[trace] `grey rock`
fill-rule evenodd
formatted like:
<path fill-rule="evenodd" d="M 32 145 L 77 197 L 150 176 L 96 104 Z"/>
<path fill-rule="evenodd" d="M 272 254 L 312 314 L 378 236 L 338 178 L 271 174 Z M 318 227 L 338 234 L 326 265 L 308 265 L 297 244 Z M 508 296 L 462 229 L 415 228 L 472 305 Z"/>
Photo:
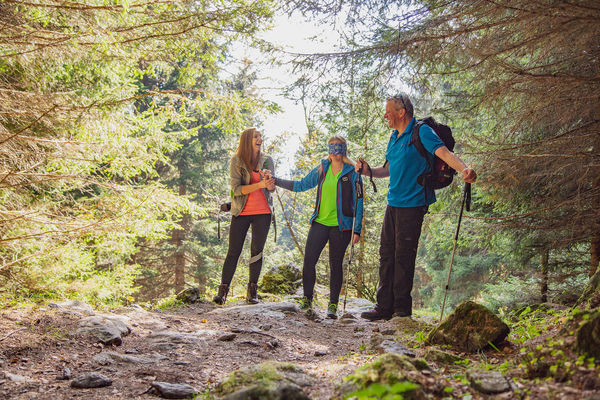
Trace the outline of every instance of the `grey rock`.
<path fill-rule="evenodd" d="M 348 298 L 346 304 L 346 309 L 345 314 L 351 315 L 352 317 L 356 318 L 356 316 L 361 314 L 362 312 L 371 310 L 374 308 L 374 304 L 368 300 L 363 298 Z M 342 316 L 343 319 L 348 317 Z"/>
<path fill-rule="evenodd" d="M 415 357 L 415 353 L 407 347 L 393 340 L 384 340 L 378 345 L 378 350 L 382 353 L 390 353 L 409 356 L 410 357 Z"/>
<path fill-rule="evenodd" d="M 157 394 L 161 397 L 169 399 L 185 399 L 192 398 L 198 393 L 195 388 L 187 384 L 175 384 L 164 382 L 159 382 L 155 381 L 151 383 L 152 388 L 154 388 Z"/>
<path fill-rule="evenodd" d="M 27 383 L 32 382 L 31 378 L 16 374 L 13 374 L 8 372 L 4 372 L 4 377 L 10 381 L 16 383 Z"/>
<path fill-rule="evenodd" d="M 126 336 L 131 332 L 131 328 L 123 321 L 123 317 L 110 315 L 97 315 L 82 319 L 79 324 L 80 328 L 76 331 L 76 335 L 93 337 L 105 345 L 116 345 L 118 346 L 122 344 L 122 337 Z"/>
<path fill-rule="evenodd" d="M 112 385 L 112 380 L 104 375 L 97 373 L 93 372 L 91 373 L 87 373 L 83 375 L 77 377 L 73 379 L 71 383 L 71 387 L 76 388 L 95 388 L 104 387 Z"/>
<path fill-rule="evenodd" d="M 252 305 L 245 305 L 229 307 L 219 307 L 206 314 L 225 314 L 240 318 L 247 316 L 258 316 L 262 318 L 267 318 L 282 319 L 286 318 L 286 314 L 290 314 L 297 313 L 299 310 L 296 304 L 289 302 L 281 302 L 277 303 L 263 303 Z"/>
<path fill-rule="evenodd" d="M 169 358 L 158 353 L 154 353 L 148 356 L 136 356 L 125 354 L 118 353 L 113 351 L 105 351 L 95 355 L 92 359 L 95 362 L 101 365 L 109 365 L 115 363 L 145 364 L 151 364 L 155 363 L 159 361 L 168 359 Z"/>
<path fill-rule="evenodd" d="M 288 320 L 288 325 L 296 326 L 301 327 L 306 326 L 306 323 L 300 321 L 290 320 L 289 322 Z"/>
<path fill-rule="evenodd" d="M 55 303 L 51 303 L 46 307 L 51 308 L 58 309 L 62 311 L 70 311 L 87 315 L 94 315 L 95 313 L 93 308 L 89 304 L 76 300 L 65 301 Z"/>
<path fill-rule="evenodd" d="M 272 325 L 270 324 L 266 324 L 259 326 L 259 329 L 264 331 L 268 331 L 272 329 Z"/>
<path fill-rule="evenodd" d="M 69 367 L 64 367 L 62 373 L 55 378 L 58 380 L 70 380 L 72 376 L 72 373 Z"/>
<path fill-rule="evenodd" d="M 204 331 L 199 331 L 192 333 L 185 333 L 174 331 L 163 331 L 155 332 L 149 335 L 148 338 L 153 348 L 160 350 L 171 350 L 180 345 L 188 346 L 205 347 L 207 346 L 206 338 L 209 338 L 223 333 L 222 332 L 208 330 Z"/>
<path fill-rule="evenodd" d="M 469 370 L 466 375 L 472 387 L 482 393 L 487 394 L 496 394 L 505 392 L 511 389 L 511 386 L 508 379 L 499 372 L 497 371 L 491 371 Z"/>
<path fill-rule="evenodd" d="M 223 335 L 218 338 L 219 341 L 233 341 L 237 336 L 237 334 L 233 333 L 228 333 Z"/>

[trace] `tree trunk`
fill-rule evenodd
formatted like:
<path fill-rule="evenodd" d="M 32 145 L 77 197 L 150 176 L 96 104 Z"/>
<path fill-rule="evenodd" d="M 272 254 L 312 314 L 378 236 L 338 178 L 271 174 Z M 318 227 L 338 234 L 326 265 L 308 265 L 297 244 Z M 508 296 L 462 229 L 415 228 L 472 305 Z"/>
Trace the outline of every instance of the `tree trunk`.
<path fill-rule="evenodd" d="M 590 252 L 590 266 L 589 277 L 591 278 L 595 275 L 599 268 L 600 258 L 600 168 L 597 166 L 593 167 L 591 172 L 595 174 L 595 178 L 593 181 L 593 187 L 595 190 L 595 196 L 592 201 L 592 209 L 595 210 L 595 225 L 592 225 L 592 230 Z M 593 155 L 597 156 L 600 152 L 600 135 L 596 134 Z M 597 107 L 593 118 L 597 121 L 600 119 L 600 111 Z"/>
<path fill-rule="evenodd" d="M 175 280 L 175 291 L 179 292 L 185 289 L 185 268 L 186 264 L 185 259 L 185 252 L 183 248 L 183 243 L 185 239 L 185 231 L 186 227 L 189 223 L 189 215 L 185 214 L 182 219 L 181 225 L 181 229 L 173 229 L 171 242 L 175 248 L 173 256 L 174 262 L 173 261 Z M 186 195 L 186 186 L 179 184 L 179 195 Z"/>
<path fill-rule="evenodd" d="M 600 261 L 600 234 L 592 235 L 591 242 L 591 263 L 590 270 L 589 274 L 590 278 L 595 274 L 598 269 Z"/>
<path fill-rule="evenodd" d="M 541 269 L 542 273 L 541 284 L 541 303 L 547 303 L 548 281 L 548 268 L 549 250 L 544 248 L 541 252 Z"/>
<path fill-rule="evenodd" d="M 592 227 L 592 230 L 590 252 L 591 257 L 590 262 L 590 266 L 589 277 L 591 278 L 595 274 L 598 269 L 600 261 L 600 215 L 596 219 L 596 225 Z M 596 211 L 596 216 L 600 211 L 600 194 L 596 194 L 593 207 Z M 600 191 L 600 177 L 596 179 L 595 184 L 596 191 Z M 596 153 L 597 155 L 600 151 L 600 144 L 598 144 L 598 150 Z M 600 142 L 600 139 L 597 140 Z"/>
<path fill-rule="evenodd" d="M 598 301 L 600 301 L 599 297 L 600 287 L 600 270 L 597 270 L 595 274 L 591 277 L 586 286 L 582 294 L 578 300 L 574 307 L 591 308 L 596 308 L 599 306 Z"/>
<path fill-rule="evenodd" d="M 197 285 L 200 293 L 202 294 L 205 292 L 206 288 L 207 278 L 205 268 L 204 269 L 205 266 L 201 261 L 200 257 L 198 257 L 199 263 L 196 267 L 196 271 Z"/>

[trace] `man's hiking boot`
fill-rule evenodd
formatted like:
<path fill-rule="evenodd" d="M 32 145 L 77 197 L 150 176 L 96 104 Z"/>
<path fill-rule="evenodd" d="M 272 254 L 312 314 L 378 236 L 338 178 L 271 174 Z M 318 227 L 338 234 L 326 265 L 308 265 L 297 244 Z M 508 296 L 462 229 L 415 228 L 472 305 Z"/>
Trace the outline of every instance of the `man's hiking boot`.
<path fill-rule="evenodd" d="M 218 289 L 218 293 L 213 299 L 213 301 L 217 304 L 221 305 L 225 303 L 229 289 L 229 285 L 227 284 L 221 284 Z"/>
<path fill-rule="evenodd" d="M 301 298 L 299 302 L 300 306 L 300 309 L 305 311 L 311 309 L 312 309 L 312 299 L 310 299 L 305 296 L 306 297 Z"/>
<path fill-rule="evenodd" d="M 387 320 L 391 319 L 392 315 L 391 313 L 386 313 L 382 311 L 378 308 L 377 307 L 372 310 L 361 313 L 361 318 L 366 319 L 371 321 L 382 320 Z"/>
<path fill-rule="evenodd" d="M 329 303 L 327 311 L 327 317 L 331 319 L 337 319 L 337 314 L 338 304 L 336 303 Z"/>
<path fill-rule="evenodd" d="M 257 283 L 253 283 L 251 281 L 248 285 L 246 299 L 247 303 L 252 304 L 258 304 L 259 302 L 257 295 L 258 286 Z"/>
<path fill-rule="evenodd" d="M 396 311 L 392 314 L 392 318 L 399 317 L 403 318 L 406 317 L 411 317 L 411 313 L 409 313 L 402 311 Z"/>

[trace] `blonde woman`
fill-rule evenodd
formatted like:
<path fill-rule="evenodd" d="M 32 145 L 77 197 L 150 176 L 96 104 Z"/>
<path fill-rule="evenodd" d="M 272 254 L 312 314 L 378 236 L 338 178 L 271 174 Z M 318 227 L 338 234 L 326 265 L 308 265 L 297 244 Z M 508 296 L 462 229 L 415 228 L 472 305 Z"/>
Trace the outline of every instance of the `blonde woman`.
<path fill-rule="evenodd" d="M 311 309 L 316 277 L 316 264 L 325 245 L 329 242 L 330 288 L 330 296 L 327 317 L 333 319 L 337 318 L 337 308 L 343 280 L 343 269 L 342 264 L 346 248 L 352 239 L 354 244 L 359 240 L 362 226 L 363 206 L 362 191 L 359 187 L 361 180 L 360 175 L 354 170 L 354 162 L 347 157 L 347 146 L 346 139 L 336 135 L 328 140 L 328 157 L 321 160 L 319 164 L 302 179 L 298 181 L 293 181 L 275 178 L 275 185 L 296 192 L 304 191 L 317 187 L 317 193 L 314 213 L 310 219 L 311 226 L 306 242 L 303 269 L 303 284 L 304 296 L 301 302 L 301 308 L 307 310 Z"/>
<path fill-rule="evenodd" d="M 232 195 L 231 210 L 232 218 L 229 234 L 229 247 L 223 267 L 221 283 L 213 302 L 224 305 L 232 281 L 248 230 L 252 226 L 250 273 L 246 299 L 248 303 L 254 304 L 258 303 L 257 292 L 257 284 L 262 266 L 263 251 L 272 218 L 273 208 L 271 193 L 275 188 L 274 181 L 270 172 L 266 175 L 263 170 L 274 171 L 274 164 L 272 158 L 261 153 L 262 138 L 261 133 L 255 128 L 248 128 L 242 132 L 236 153 L 230 160 L 230 178 Z"/>

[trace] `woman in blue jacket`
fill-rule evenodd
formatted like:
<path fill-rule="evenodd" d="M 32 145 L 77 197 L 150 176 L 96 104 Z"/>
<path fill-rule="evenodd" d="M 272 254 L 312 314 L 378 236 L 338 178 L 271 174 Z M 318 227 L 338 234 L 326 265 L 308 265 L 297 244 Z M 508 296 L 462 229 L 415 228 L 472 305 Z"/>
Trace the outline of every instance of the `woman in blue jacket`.
<path fill-rule="evenodd" d="M 307 310 L 311 308 L 316 278 L 316 264 L 326 243 L 329 242 L 330 288 L 330 299 L 327 314 L 328 318 L 337 319 L 337 307 L 343 280 L 343 260 L 345 252 L 351 240 L 355 243 L 359 240 L 362 226 L 363 206 L 361 176 L 355 172 L 354 162 L 346 156 L 347 145 L 345 138 L 335 135 L 328 140 L 328 157 L 321 160 L 319 164 L 302 179 L 298 181 L 294 181 L 275 178 L 275 185 L 296 192 L 302 192 L 318 186 L 314 213 L 310 220 L 311 225 L 306 242 L 303 269 L 303 284 L 304 296 L 301 302 L 301 307 Z M 356 206 L 356 217 L 353 218 Z"/>

